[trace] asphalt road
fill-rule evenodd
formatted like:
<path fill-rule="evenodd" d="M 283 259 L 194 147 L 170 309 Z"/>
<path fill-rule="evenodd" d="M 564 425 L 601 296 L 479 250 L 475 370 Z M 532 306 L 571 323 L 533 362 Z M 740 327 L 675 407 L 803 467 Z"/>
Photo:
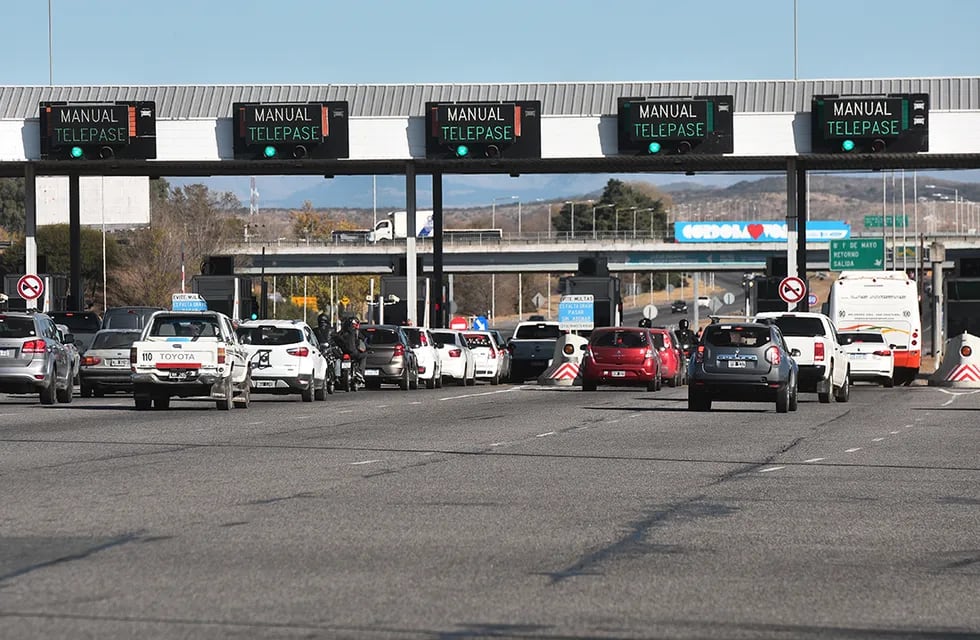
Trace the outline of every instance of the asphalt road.
<path fill-rule="evenodd" d="M 131 398 L 75 399 L 74 404 L 40 407 L 33 398 L 0 395 L 0 638 L 874 638 L 975 638 L 980 636 L 980 391 L 857 386 L 847 404 L 820 404 L 804 393 L 797 413 L 776 414 L 773 405 L 718 403 L 711 413 L 686 412 L 686 388 L 655 392 L 608 388 L 588 393 L 571 388 L 481 385 L 437 390 L 358 392 L 307 405 L 294 398 L 259 397 L 248 410 L 218 411 L 209 403 L 175 402 L 171 411 L 134 412 Z"/>

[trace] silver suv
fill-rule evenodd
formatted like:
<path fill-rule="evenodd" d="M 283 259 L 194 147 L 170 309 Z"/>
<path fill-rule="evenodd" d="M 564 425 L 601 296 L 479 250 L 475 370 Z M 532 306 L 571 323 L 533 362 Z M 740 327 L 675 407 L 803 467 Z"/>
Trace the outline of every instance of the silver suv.
<path fill-rule="evenodd" d="M 73 375 L 71 357 L 53 320 L 43 313 L 7 312 L 0 314 L 0 392 L 11 393 L 39 393 L 41 404 L 68 403 L 72 402 L 73 384 Z M 65 342 L 74 343 L 74 336 L 70 334 L 63 336 Z"/>

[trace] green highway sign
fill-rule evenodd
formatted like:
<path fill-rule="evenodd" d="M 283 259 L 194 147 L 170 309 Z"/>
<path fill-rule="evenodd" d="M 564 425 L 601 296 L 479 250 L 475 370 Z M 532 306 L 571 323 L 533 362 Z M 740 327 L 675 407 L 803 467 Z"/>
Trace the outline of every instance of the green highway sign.
<path fill-rule="evenodd" d="M 864 238 L 858 239 L 830 240 L 829 267 L 831 271 L 856 270 L 885 270 L 885 240 L 881 238 Z"/>
<path fill-rule="evenodd" d="M 881 215 L 864 215 L 864 225 L 866 228 L 883 227 L 898 227 L 903 228 L 908 226 L 908 215 L 895 216 L 889 215 L 885 216 Z"/>

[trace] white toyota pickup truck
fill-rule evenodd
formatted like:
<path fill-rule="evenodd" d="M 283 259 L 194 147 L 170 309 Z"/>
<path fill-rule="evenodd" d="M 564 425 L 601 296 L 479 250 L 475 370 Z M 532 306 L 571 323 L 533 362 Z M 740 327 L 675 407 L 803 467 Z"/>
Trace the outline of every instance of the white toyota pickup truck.
<path fill-rule="evenodd" d="M 836 332 L 829 318 L 823 314 L 808 312 L 763 312 L 756 315 L 757 321 L 775 324 L 780 330 L 790 348 L 800 351 L 800 355 L 793 357 L 797 362 L 799 371 L 798 388 L 800 392 L 817 392 L 820 403 L 829 403 L 832 395 L 837 402 L 847 402 L 849 398 L 850 376 L 850 362 L 848 356 L 839 343 Z"/>
<path fill-rule="evenodd" d="M 131 346 L 130 357 L 136 410 L 167 409 L 171 397 L 204 397 L 214 401 L 218 409 L 226 410 L 234 406 L 244 408 L 249 405 L 251 377 L 245 348 L 238 340 L 230 319 L 224 314 L 214 311 L 158 311 L 147 322 L 140 340 Z"/>

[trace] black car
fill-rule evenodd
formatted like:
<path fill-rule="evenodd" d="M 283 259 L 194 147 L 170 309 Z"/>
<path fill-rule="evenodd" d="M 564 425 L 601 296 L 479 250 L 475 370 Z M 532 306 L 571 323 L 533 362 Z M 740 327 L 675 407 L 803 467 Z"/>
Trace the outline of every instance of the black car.
<path fill-rule="evenodd" d="M 675 300 L 671 305 L 671 313 L 685 313 L 689 310 L 686 302 L 682 300 Z"/>
<path fill-rule="evenodd" d="M 710 411 L 713 400 L 736 401 L 774 402 L 779 413 L 796 410 L 798 401 L 798 368 L 793 356 L 800 353 L 789 349 L 779 329 L 774 324 L 744 323 L 712 323 L 705 328 L 697 345 L 689 367 L 688 407 L 692 411 Z"/>
<path fill-rule="evenodd" d="M 84 353 L 91 345 L 96 333 L 102 328 L 102 319 L 97 313 L 88 311 L 53 311 L 47 313 L 56 323 L 66 325 L 74 337 L 74 344 L 80 353 Z"/>

